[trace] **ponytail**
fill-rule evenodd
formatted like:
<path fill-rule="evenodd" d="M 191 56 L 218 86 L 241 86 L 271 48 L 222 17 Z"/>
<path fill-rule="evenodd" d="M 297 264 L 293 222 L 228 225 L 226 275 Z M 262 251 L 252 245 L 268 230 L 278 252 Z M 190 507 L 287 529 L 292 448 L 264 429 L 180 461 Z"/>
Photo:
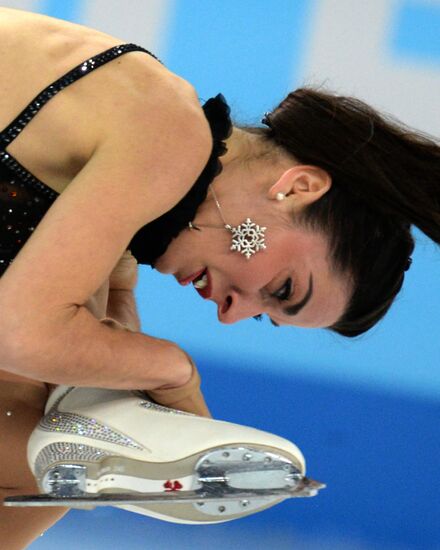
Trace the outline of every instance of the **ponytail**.
<path fill-rule="evenodd" d="M 434 140 L 415 132 L 392 119 L 381 115 L 368 105 L 357 99 L 337 96 L 309 89 L 300 89 L 290 94 L 272 113 L 266 115 L 266 122 L 270 126 L 266 136 L 294 155 L 303 163 L 317 165 L 324 169 L 332 176 L 333 182 L 345 191 L 358 197 L 375 210 L 400 222 L 415 225 L 434 241 L 440 245 L 440 146 Z"/>
<path fill-rule="evenodd" d="M 330 329 L 347 336 L 356 336 L 373 326 L 387 311 L 403 283 L 404 273 L 410 265 L 414 243 L 409 226 L 415 225 L 436 243 L 440 245 L 440 146 L 433 139 L 418 133 L 377 112 L 360 100 L 304 88 L 289 94 L 274 111 L 265 115 L 263 122 L 269 127 L 260 129 L 262 139 L 275 144 L 302 163 L 318 166 L 328 172 L 332 179 L 332 187 L 322 198 L 305 209 L 301 221 L 316 229 L 323 231 L 328 235 L 335 265 L 341 272 L 349 273 L 354 288 L 350 303 L 343 317 Z"/>

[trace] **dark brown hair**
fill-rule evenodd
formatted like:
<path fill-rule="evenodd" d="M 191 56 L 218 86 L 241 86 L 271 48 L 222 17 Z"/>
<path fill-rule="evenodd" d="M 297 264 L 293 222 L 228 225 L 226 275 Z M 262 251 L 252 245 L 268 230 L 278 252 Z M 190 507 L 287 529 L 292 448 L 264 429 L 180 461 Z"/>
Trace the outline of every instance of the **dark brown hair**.
<path fill-rule="evenodd" d="M 402 285 L 414 246 L 410 225 L 414 224 L 436 243 L 440 243 L 440 147 L 433 139 L 416 132 L 388 117 L 381 115 L 372 108 L 359 100 L 303 87 L 288 95 L 271 113 L 267 113 L 262 121 L 269 127 L 260 129 L 262 139 L 278 146 L 302 163 L 317 166 L 327 171 L 332 179 L 332 187 L 323 197 L 305 209 L 301 222 L 328 235 L 335 268 L 350 275 L 355 287 L 343 317 L 329 329 L 346 336 L 357 336 L 372 327 L 386 313 Z"/>

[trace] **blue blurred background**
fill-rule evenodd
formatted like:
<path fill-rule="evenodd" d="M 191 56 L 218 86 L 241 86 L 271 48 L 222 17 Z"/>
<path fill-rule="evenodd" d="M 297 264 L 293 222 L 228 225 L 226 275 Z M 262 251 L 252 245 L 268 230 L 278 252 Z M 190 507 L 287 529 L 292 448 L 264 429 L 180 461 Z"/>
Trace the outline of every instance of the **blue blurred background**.
<path fill-rule="evenodd" d="M 310 476 L 328 483 L 328 488 L 315 499 L 290 501 L 263 513 L 223 525 L 201 527 L 174 525 L 108 508 L 91 512 L 73 511 L 35 542 L 30 549 L 98 550 L 115 548 L 164 550 L 209 548 L 323 550 L 440 550 L 439 477 L 440 357 L 440 252 L 418 233 L 418 246 L 401 295 L 388 317 L 370 333 L 352 342 L 322 331 L 272 327 L 268 323 L 242 322 L 233 326 L 218 325 L 213 304 L 203 302 L 192 289 L 181 289 L 173 280 L 142 267 L 137 294 L 144 332 L 178 341 L 195 359 L 202 374 L 205 394 L 214 416 L 268 430 L 293 440 L 305 452 Z M 434 0 L 192 0 L 21 0 L 1 2 L 5 6 L 40 12 L 91 26 L 154 51 L 174 71 L 194 84 L 202 101 L 220 92 L 229 100 L 235 122 L 258 124 L 264 112 L 274 107 L 288 91 L 302 84 L 324 85 L 341 93 L 352 94 L 426 132 L 440 136 L 440 2 Z"/>

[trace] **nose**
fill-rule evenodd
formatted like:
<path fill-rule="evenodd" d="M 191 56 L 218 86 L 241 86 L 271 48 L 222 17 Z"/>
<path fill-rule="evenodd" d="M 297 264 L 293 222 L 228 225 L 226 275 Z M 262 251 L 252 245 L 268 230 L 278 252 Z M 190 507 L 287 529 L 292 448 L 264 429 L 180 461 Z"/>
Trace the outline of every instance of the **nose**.
<path fill-rule="evenodd" d="M 258 296 L 246 294 L 232 290 L 227 296 L 223 304 L 218 306 L 218 317 L 219 321 L 225 324 L 231 324 L 241 320 L 245 319 L 264 313 L 262 301 Z"/>

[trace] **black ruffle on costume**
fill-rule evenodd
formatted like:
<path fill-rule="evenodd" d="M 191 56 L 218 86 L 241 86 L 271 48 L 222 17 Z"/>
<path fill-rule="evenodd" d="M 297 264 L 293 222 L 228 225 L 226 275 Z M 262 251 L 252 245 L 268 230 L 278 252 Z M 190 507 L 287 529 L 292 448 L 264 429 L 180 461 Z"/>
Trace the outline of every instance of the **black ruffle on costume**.
<path fill-rule="evenodd" d="M 198 208 L 206 197 L 209 185 L 222 169 L 222 165 L 219 157 L 225 154 L 227 150 L 224 141 L 231 135 L 232 127 L 230 116 L 230 109 L 221 93 L 210 99 L 202 106 L 210 126 L 213 138 L 213 148 L 207 164 L 193 186 L 183 198 L 172 209 L 139 230 L 132 239 L 128 247 L 139 263 L 153 265 L 155 260 L 163 254 L 172 240 L 184 229 L 188 227 L 188 223 L 194 219 Z"/>

